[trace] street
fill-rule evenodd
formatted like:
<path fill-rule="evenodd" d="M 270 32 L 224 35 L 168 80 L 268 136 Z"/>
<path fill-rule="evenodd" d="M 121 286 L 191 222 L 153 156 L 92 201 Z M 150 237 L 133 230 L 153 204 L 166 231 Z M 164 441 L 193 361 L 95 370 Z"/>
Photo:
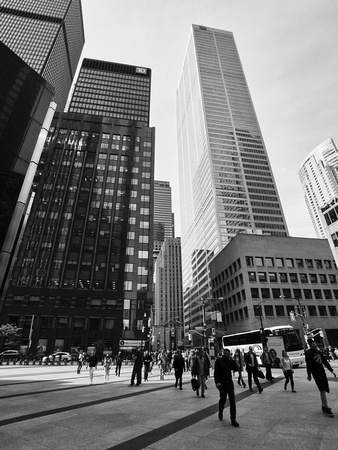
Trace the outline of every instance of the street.
<path fill-rule="evenodd" d="M 152 449 L 241 449 L 336 449 L 338 440 L 338 382 L 329 375 L 330 393 L 327 398 L 337 418 L 329 418 L 321 413 L 319 393 L 313 381 L 307 382 L 305 369 L 295 369 L 295 388 L 298 394 L 292 394 L 290 390 L 284 391 L 284 380 L 281 369 L 274 369 L 275 382 L 271 384 L 263 380 L 264 392 L 260 395 L 255 387 L 253 393 L 239 386 L 234 378 L 236 392 L 238 429 L 230 426 L 228 402 L 224 411 L 224 419 L 221 423 L 217 418 L 218 404 L 218 392 L 214 385 L 213 378 L 209 379 L 205 399 L 197 397 L 190 387 L 190 374 L 185 372 L 183 390 L 174 389 L 174 374 L 168 375 L 160 382 L 159 370 L 155 366 L 147 381 L 139 387 L 129 387 L 132 366 L 122 366 L 121 377 L 116 377 L 112 368 L 109 383 L 104 384 L 103 369 L 100 365 L 95 373 L 93 386 L 89 385 L 88 370 L 83 369 L 80 375 L 76 375 L 76 365 L 64 366 L 6 366 L 0 366 L 0 393 L 1 401 L 0 434 L 1 449 L 49 449 L 53 447 L 64 449 L 137 449 L 147 448 Z M 333 366 L 337 372 L 338 362 L 333 362 Z"/>

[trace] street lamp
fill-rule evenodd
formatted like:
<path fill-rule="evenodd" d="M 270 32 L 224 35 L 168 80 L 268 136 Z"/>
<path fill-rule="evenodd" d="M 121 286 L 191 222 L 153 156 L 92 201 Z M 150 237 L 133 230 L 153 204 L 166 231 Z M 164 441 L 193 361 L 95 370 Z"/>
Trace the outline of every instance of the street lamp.
<path fill-rule="evenodd" d="M 290 297 L 289 299 L 292 300 L 296 300 L 298 303 L 298 308 L 296 305 L 294 313 L 292 310 L 290 313 L 290 317 L 292 321 L 292 312 L 295 317 L 299 317 L 301 318 L 303 337 L 303 343 L 306 349 L 307 345 L 308 325 L 307 325 L 305 317 L 306 317 L 306 313 L 305 306 L 303 306 L 299 298 L 294 298 Z M 287 298 L 283 295 L 278 296 L 283 300 Z"/>
<path fill-rule="evenodd" d="M 255 305 L 258 309 L 259 307 L 259 313 L 261 329 L 260 328 L 261 340 L 263 350 L 266 345 L 265 331 L 263 321 L 262 312 L 262 308 L 261 304 L 265 302 L 265 300 L 262 300 L 262 301 Z"/>

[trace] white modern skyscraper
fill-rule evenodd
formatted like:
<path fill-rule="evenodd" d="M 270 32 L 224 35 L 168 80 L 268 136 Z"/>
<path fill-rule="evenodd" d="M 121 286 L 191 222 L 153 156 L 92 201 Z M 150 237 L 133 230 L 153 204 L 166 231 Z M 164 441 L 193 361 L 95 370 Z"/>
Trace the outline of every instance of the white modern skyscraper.
<path fill-rule="evenodd" d="M 232 32 L 201 26 L 193 25 L 177 94 L 177 112 L 181 221 L 185 326 L 201 325 L 201 298 L 210 296 L 209 262 L 236 234 L 248 232 L 287 236 L 288 231 L 268 157 Z"/>
<path fill-rule="evenodd" d="M 331 138 L 326 140 L 314 149 L 305 159 L 301 165 L 299 171 L 299 177 L 303 188 L 305 200 L 315 231 L 318 238 L 326 238 L 324 227 L 320 213 L 320 208 L 322 207 L 338 196 L 338 152 L 334 142 Z"/>

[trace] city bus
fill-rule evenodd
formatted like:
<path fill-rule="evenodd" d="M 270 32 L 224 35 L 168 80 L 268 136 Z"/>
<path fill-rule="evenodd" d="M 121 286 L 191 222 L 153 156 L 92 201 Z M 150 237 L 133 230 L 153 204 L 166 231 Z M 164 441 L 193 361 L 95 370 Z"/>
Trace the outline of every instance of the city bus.
<path fill-rule="evenodd" d="M 294 368 L 305 364 L 305 352 L 301 341 L 296 331 L 289 325 L 285 325 L 283 326 L 264 327 L 265 338 L 269 351 L 273 351 L 273 359 L 275 359 L 275 366 L 278 366 L 281 355 L 281 350 L 284 349 L 287 351 Z M 223 348 L 229 348 L 232 354 L 238 348 L 246 353 L 251 345 L 252 346 L 260 361 L 260 357 L 262 353 L 261 329 L 226 335 L 222 337 L 222 342 Z M 279 351 L 274 351 L 276 347 Z"/>

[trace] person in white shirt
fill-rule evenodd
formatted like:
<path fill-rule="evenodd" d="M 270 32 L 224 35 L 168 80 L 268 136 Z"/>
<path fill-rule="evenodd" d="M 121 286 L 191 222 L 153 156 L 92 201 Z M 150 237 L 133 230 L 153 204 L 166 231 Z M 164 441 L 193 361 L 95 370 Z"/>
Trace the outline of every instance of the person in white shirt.
<path fill-rule="evenodd" d="M 290 358 L 285 350 L 283 350 L 282 353 L 281 364 L 280 362 L 285 378 L 285 380 L 284 389 L 287 390 L 287 386 L 290 380 L 292 392 L 295 393 L 293 375 L 292 364 Z"/>

